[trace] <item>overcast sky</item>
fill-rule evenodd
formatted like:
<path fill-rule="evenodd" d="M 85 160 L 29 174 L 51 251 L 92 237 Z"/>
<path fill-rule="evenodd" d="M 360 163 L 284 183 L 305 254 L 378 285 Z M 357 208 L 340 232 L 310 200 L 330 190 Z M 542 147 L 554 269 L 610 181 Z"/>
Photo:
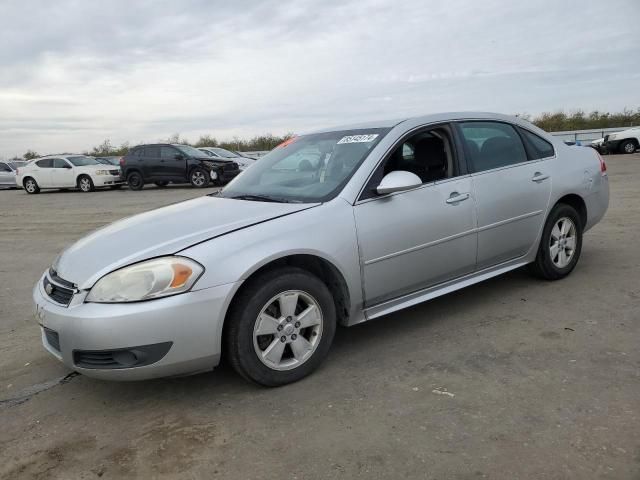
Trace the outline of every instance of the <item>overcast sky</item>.
<path fill-rule="evenodd" d="M 265 133 L 301 132 L 318 127 L 371 119 L 393 118 L 442 111 L 477 110 L 532 114 L 557 109 L 615 110 L 640 107 L 640 0 L 531 0 L 524 2 L 492 0 L 422 0 L 400 1 L 334 0 L 310 1 L 225 1 L 191 0 L 171 1 L 1 0 L 0 5 L 0 156 L 22 155 L 29 148 L 40 153 L 87 150 L 109 137 L 114 144 L 158 141 L 177 132 L 191 141 L 206 133 L 221 139 Z"/>

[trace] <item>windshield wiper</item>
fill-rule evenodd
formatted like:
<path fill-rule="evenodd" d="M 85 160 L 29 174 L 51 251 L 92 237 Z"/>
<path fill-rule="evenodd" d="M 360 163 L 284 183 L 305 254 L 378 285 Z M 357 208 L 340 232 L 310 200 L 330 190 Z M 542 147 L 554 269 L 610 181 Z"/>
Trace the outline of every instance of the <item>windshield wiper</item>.
<path fill-rule="evenodd" d="M 229 198 L 234 199 L 254 201 L 272 202 L 281 203 L 289 203 L 284 199 L 280 199 L 263 195 L 256 195 L 246 194 L 244 195 L 240 195 L 228 197 Z"/>

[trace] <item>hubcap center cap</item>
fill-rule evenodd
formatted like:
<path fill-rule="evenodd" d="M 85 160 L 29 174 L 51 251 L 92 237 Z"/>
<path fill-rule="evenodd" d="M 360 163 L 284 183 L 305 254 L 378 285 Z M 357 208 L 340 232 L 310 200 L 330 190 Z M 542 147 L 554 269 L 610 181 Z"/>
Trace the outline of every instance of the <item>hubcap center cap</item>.
<path fill-rule="evenodd" d="M 290 324 L 285 325 L 283 331 L 285 335 L 291 335 L 294 331 L 295 329 L 293 325 L 289 323 Z"/>

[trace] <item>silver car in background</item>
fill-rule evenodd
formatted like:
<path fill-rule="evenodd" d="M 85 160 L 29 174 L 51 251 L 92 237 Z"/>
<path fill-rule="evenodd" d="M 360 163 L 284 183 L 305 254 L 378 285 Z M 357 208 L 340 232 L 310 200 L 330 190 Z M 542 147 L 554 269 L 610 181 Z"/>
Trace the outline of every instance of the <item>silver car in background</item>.
<path fill-rule="evenodd" d="M 17 188 L 16 177 L 18 168 L 20 168 L 28 163 L 24 161 L 0 161 L 0 188 Z"/>
<path fill-rule="evenodd" d="M 329 129 L 293 138 L 283 143 L 219 192 L 127 218 L 94 232 L 67 248 L 38 282 L 33 293 L 45 348 L 71 369 L 101 379 L 131 380 L 212 370 L 223 354 L 240 375 L 265 386 L 276 386 L 298 380 L 313 371 L 327 355 L 338 323 L 348 326 L 371 320 L 526 265 L 535 275 L 552 281 L 571 273 L 580 256 L 583 234 L 602 218 L 608 206 L 609 190 L 606 166 L 596 150 L 567 146 L 522 119 L 488 113 L 450 113 Z"/>

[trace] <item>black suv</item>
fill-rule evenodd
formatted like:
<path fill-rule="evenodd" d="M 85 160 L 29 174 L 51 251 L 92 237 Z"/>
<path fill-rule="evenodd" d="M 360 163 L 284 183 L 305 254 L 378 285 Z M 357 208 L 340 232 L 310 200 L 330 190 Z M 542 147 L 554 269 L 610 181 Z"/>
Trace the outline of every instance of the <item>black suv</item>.
<path fill-rule="evenodd" d="M 122 174 L 131 190 L 141 190 L 145 183 L 154 183 L 158 186 L 163 187 L 170 183 L 182 183 L 189 182 L 195 187 L 201 188 L 209 186 L 211 182 L 218 184 L 224 184 L 240 173 L 238 164 L 232 161 L 221 159 L 214 159 L 198 149 L 186 145 L 172 144 L 153 144 L 137 146 L 131 149 L 127 153 L 120 161 Z"/>

